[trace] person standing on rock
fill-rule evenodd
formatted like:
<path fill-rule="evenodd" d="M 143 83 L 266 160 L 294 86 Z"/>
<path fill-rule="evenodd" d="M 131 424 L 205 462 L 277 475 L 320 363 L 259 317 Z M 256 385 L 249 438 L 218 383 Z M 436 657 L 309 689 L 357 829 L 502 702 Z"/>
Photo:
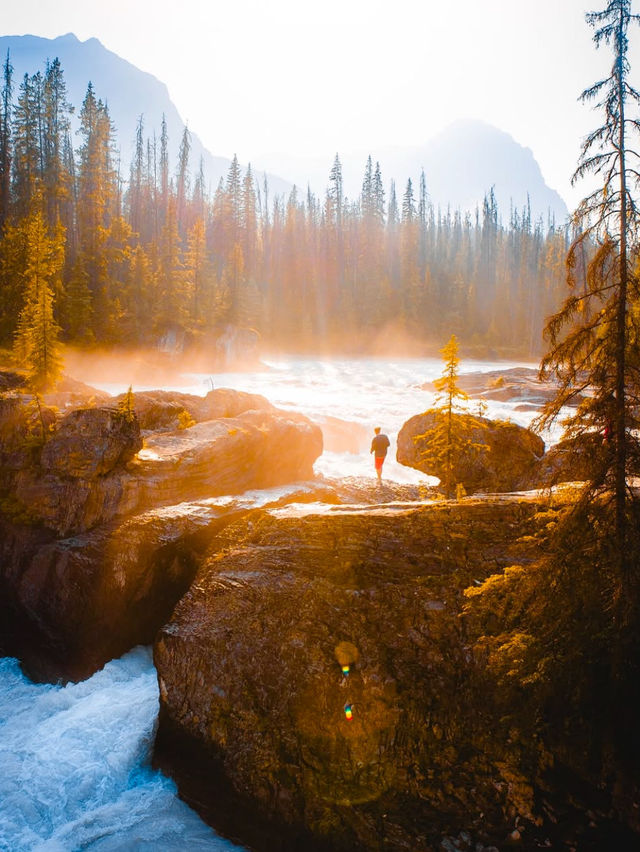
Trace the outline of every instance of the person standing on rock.
<path fill-rule="evenodd" d="M 380 427 L 374 427 L 374 437 L 372 440 L 370 453 L 374 453 L 375 466 L 378 482 L 381 483 L 382 469 L 390 443 L 389 439 L 386 434 L 382 433 Z"/>

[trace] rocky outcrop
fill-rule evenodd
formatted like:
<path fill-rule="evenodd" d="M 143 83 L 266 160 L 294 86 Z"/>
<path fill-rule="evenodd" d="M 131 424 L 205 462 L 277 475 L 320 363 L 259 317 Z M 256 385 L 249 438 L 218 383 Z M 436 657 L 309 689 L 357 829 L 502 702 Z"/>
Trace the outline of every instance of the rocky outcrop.
<path fill-rule="evenodd" d="M 45 442 L 30 439 L 34 416 L 18 399 L 0 399 L 0 454 L 3 459 L 8 501 L 31 518 L 62 536 L 80 533 L 142 509 L 210 496 L 240 493 L 252 488 L 263 488 L 313 478 L 313 463 L 323 450 L 321 430 L 302 415 L 275 410 L 263 397 L 229 391 L 213 391 L 200 401 L 199 417 L 216 416 L 186 429 L 148 434 L 144 451 L 136 455 L 143 445 L 137 420 L 114 408 L 76 409 L 57 421 Z M 168 400 L 161 393 L 148 395 L 144 403 L 163 405 Z"/>
<path fill-rule="evenodd" d="M 126 465 L 142 447 L 139 425 L 134 417 L 129 417 L 114 408 L 75 409 L 49 427 L 44 443 L 39 435 L 23 443 L 33 453 L 30 462 L 18 467 L 6 494 L 9 504 L 14 503 L 33 520 L 62 535 L 85 531 L 135 507 L 135 495 Z"/>
<path fill-rule="evenodd" d="M 536 506 L 531 500 L 499 499 L 405 508 L 275 510 L 228 527 L 218 538 L 219 551 L 209 558 L 156 641 L 155 654 L 162 697 L 157 757 L 177 776 L 183 794 L 204 805 L 215 823 L 234 810 L 228 799 L 217 809 L 219 790 L 229 786 L 237 800 L 250 807 L 260 829 L 248 839 L 238 824 L 227 829 L 257 849 L 426 850 L 437 849 L 443 830 L 469 827 L 478 842 L 489 841 L 491 824 L 509 824 L 510 782 L 480 746 L 490 734 L 477 704 L 469 701 L 474 675 L 459 618 L 461 590 L 516 560 L 524 564 L 531 555 L 519 537 L 530 530 Z"/>
<path fill-rule="evenodd" d="M 253 495 L 210 502 L 215 497 L 313 479 L 313 463 L 323 449 L 320 429 L 301 415 L 277 411 L 262 397 L 218 391 L 201 400 L 203 413 L 219 413 L 219 420 L 206 420 L 182 431 L 149 433 L 145 451 L 135 413 L 104 407 L 73 410 L 61 418 L 44 421 L 47 410 L 17 398 L 0 398 L 0 458 L 2 465 L 0 520 L 3 530 L 0 572 L 0 622 L 4 622 L 5 636 L 0 641 L 7 653 L 16 653 L 38 677 L 74 679 L 87 676 L 98 667 L 138 643 L 150 641 L 190 583 L 197 564 L 197 549 L 236 513 L 248 512 L 261 497 Z M 315 499 L 339 499 L 322 483 L 314 491 Z M 275 505 L 281 497 L 274 493 L 268 501 Z"/>
<path fill-rule="evenodd" d="M 143 431 L 159 431 L 174 430 L 180 427 L 179 417 L 184 411 L 196 422 L 215 419 L 233 417 L 250 410 L 271 411 L 275 410 L 265 397 L 231 389 L 214 389 L 203 397 L 175 391 L 167 391 L 157 390 L 145 392 L 135 392 L 133 399 L 133 408 Z M 125 393 L 113 398 L 116 405 L 124 400 Z"/>
<path fill-rule="evenodd" d="M 519 402 L 522 407 L 538 409 L 557 395 L 557 388 L 553 382 L 541 382 L 538 377 L 539 369 L 530 367 L 514 367 L 501 370 L 468 373 L 458 376 L 457 385 L 471 397 L 495 401 L 510 402 Z M 425 390 L 436 391 L 433 382 L 427 382 L 420 386 Z"/>
<path fill-rule="evenodd" d="M 236 416 L 202 422 L 180 432 L 156 433 L 147 437 L 145 449 L 136 467 L 136 487 L 140 490 L 139 501 L 144 504 L 173 503 L 197 497 L 239 493 L 254 488 L 263 488 L 313 478 L 313 464 L 322 451 L 322 436 L 320 429 L 303 416 L 278 410 L 264 411 L 250 410 Z"/>
<path fill-rule="evenodd" d="M 50 473 L 78 479 L 89 479 L 106 475 L 131 460 L 142 447 L 139 425 L 134 417 L 128 417 L 114 408 L 90 408 L 77 410 L 68 414 L 60 423 L 54 434 L 44 444 L 40 457 L 40 466 L 46 474 Z"/>
<path fill-rule="evenodd" d="M 220 500 L 208 499 L 151 510 L 70 538 L 58 539 L 50 532 L 0 521 L 0 595 L 3 607 L 2 643 L 6 654 L 18 655 L 31 677 L 40 680 L 78 680 L 86 678 L 109 661 L 138 644 L 150 644 L 159 627 L 167 621 L 176 602 L 189 587 L 204 551 L 222 528 L 260 505 L 277 506 L 288 500 L 304 501 L 327 497 L 322 488 L 293 486 L 280 493 Z"/>
<path fill-rule="evenodd" d="M 472 418 L 470 423 L 459 415 L 453 414 L 455 426 L 466 446 L 454 459 L 453 483 L 462 483 L 467 492 L 506 492 L 531 488 L 533 479 L 537 477 L 537 465 L 544 453 L 544 441 L 530 430 L 512 423 L 477 417 Z M 404 424 L 398 435 L 397 444 L 397 458 L 398 462 L 439 478 L 443 475 L 441 464 L 427 449 L 426 436 L 432 432 L 437 422 L 438 414 L 432 410 L 413 417 Z"/>

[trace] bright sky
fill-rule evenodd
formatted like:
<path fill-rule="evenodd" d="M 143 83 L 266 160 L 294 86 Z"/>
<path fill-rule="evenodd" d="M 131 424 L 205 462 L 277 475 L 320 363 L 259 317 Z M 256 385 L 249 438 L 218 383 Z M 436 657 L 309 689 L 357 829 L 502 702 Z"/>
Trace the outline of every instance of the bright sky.
<path fill-rule="evenodd" d="M 72 31 L 82 40 L 95 36 L 108 48 L 166 83 L 179 112 L 213 154 L 259 163 L 262 156 L 276 152 L 305 156 L 325 155 L 329 164 L 335 152 L 374 151 L 388 145 L 419 145 L 457 118 L 479 118 L 498 127 L 532 150 L 548 183 L 573 206 L 585 192 L 568 185 L 583 136 L 597 124 L 598 116 L 576 100 L 581 91 L 609 70 L 612 61 L 607 47 L 595 50 L 584 12 L 605 7 L 604 0 L 490 0 L 321 0 L 104 0 L 21 0 L 15 3 L 4 1 L 0 26 L 4 35 L 32 34 L 52 38 Z M 640 80 L 640 28 L 632 43 L 631 62 Z"/>

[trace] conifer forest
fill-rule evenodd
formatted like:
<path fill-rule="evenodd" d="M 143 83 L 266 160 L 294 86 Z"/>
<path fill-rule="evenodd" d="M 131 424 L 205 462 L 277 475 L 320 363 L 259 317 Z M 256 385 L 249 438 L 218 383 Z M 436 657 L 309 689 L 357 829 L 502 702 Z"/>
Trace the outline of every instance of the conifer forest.
<path fill-rule="evenodd" d="M 123 169 L 108 107 L 90 83 L 81 106 L 68 103 L 63 69 L 58 59 L 20 81 L 13 79 L 11 58 L 6 56 L 0 111 L 0 346 L 23 338 L 31 303 L 49 312 L 59 340 L 75 345 L 155 345 L 169 330 L 198 345 L 228 323 L 255 327 L 269 345 L 319 351 L 367 350 L 371 341 L 390 327 L 419 341 L 436 343 L 455 333 L 463 344 L 523 357 L 540 355 L 545 318 L 559 306 L 564 287 L 564 259 L 571 236 L 568 224 L 533 218 L 530 208 L 511 209 L 505 222 L 490 186 L 475 212 L 435 208 L 429 198 L 429 176 L 422 173 L 398 188 L 370 157 L 363 165 L 362 191 L 356 199 L 345 198 L 340 157 L 335 156 L 324 197 L 295 186 L 287 197 L 271 194 L 268 179 L 232 161 L 226 178 L 212 189 L 201 166 L 190 162 L 190 131 L 183 132 L 177 164 L 169 162 L 166 122 L 156 131 L 152 117 L 140 116 L 130 168 Z M 46 281 L 46 306 L 32 291 Z M 33 264 L 39 265 L 39 276 L 24 274 Z M 118 140 L 123 151 L 129 140 Z"/>

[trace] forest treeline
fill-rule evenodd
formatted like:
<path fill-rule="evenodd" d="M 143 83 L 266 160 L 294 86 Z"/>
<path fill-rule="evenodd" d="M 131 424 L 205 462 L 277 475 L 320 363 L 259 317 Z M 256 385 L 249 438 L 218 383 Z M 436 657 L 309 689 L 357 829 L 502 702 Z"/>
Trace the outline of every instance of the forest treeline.
<path fill-rule="evenodd" d="M 462 343 L 530 356 L 541 354 L 544 319 L 558 308 L 564 292 L 564 261 L 571 235 L 567 224 L 532 219 L 530 208 L 512 209 L 508 225 L 502 223 L 492 189 L 474 214 L 433 208 L 424 173 L 397 191 L 392 180 L 386 190 L 379 165 L 367 159 L 360 197 L 352 201 L 344 196 L 340 159 L 336 155 L 324 197 L 293 188 L 289 196 L 271 197 L 267 179 L 241 169 L 235 156 L 224 179 L 211 193 L 202 166 L 191 172 L 189 130 L 181 138 L 177 164 L 171 164 L 165 119 L 158 136 L 148 133 L 140 117 L 129 173 L 120 173 L 115 131 L 107 106 L 89 85 L 73 132 L 63 70 L 57 59 L 16 85 L 7 55 L 0 108 L 0 345 L 11 345 L 24 328 L 34 326 L 33 310 L 44 310 L 60 338 L 75 345 L 154 345 L 170 331 L 192 341 L 207 340 L 228 323 L 256 327 L 267 342 L 292 348 L 362 348 L 390 326 L 420 340 L 439 342 L 454 332 Z M 36 292 L 34 280 L 45 281 L 48 295 Z"/>

